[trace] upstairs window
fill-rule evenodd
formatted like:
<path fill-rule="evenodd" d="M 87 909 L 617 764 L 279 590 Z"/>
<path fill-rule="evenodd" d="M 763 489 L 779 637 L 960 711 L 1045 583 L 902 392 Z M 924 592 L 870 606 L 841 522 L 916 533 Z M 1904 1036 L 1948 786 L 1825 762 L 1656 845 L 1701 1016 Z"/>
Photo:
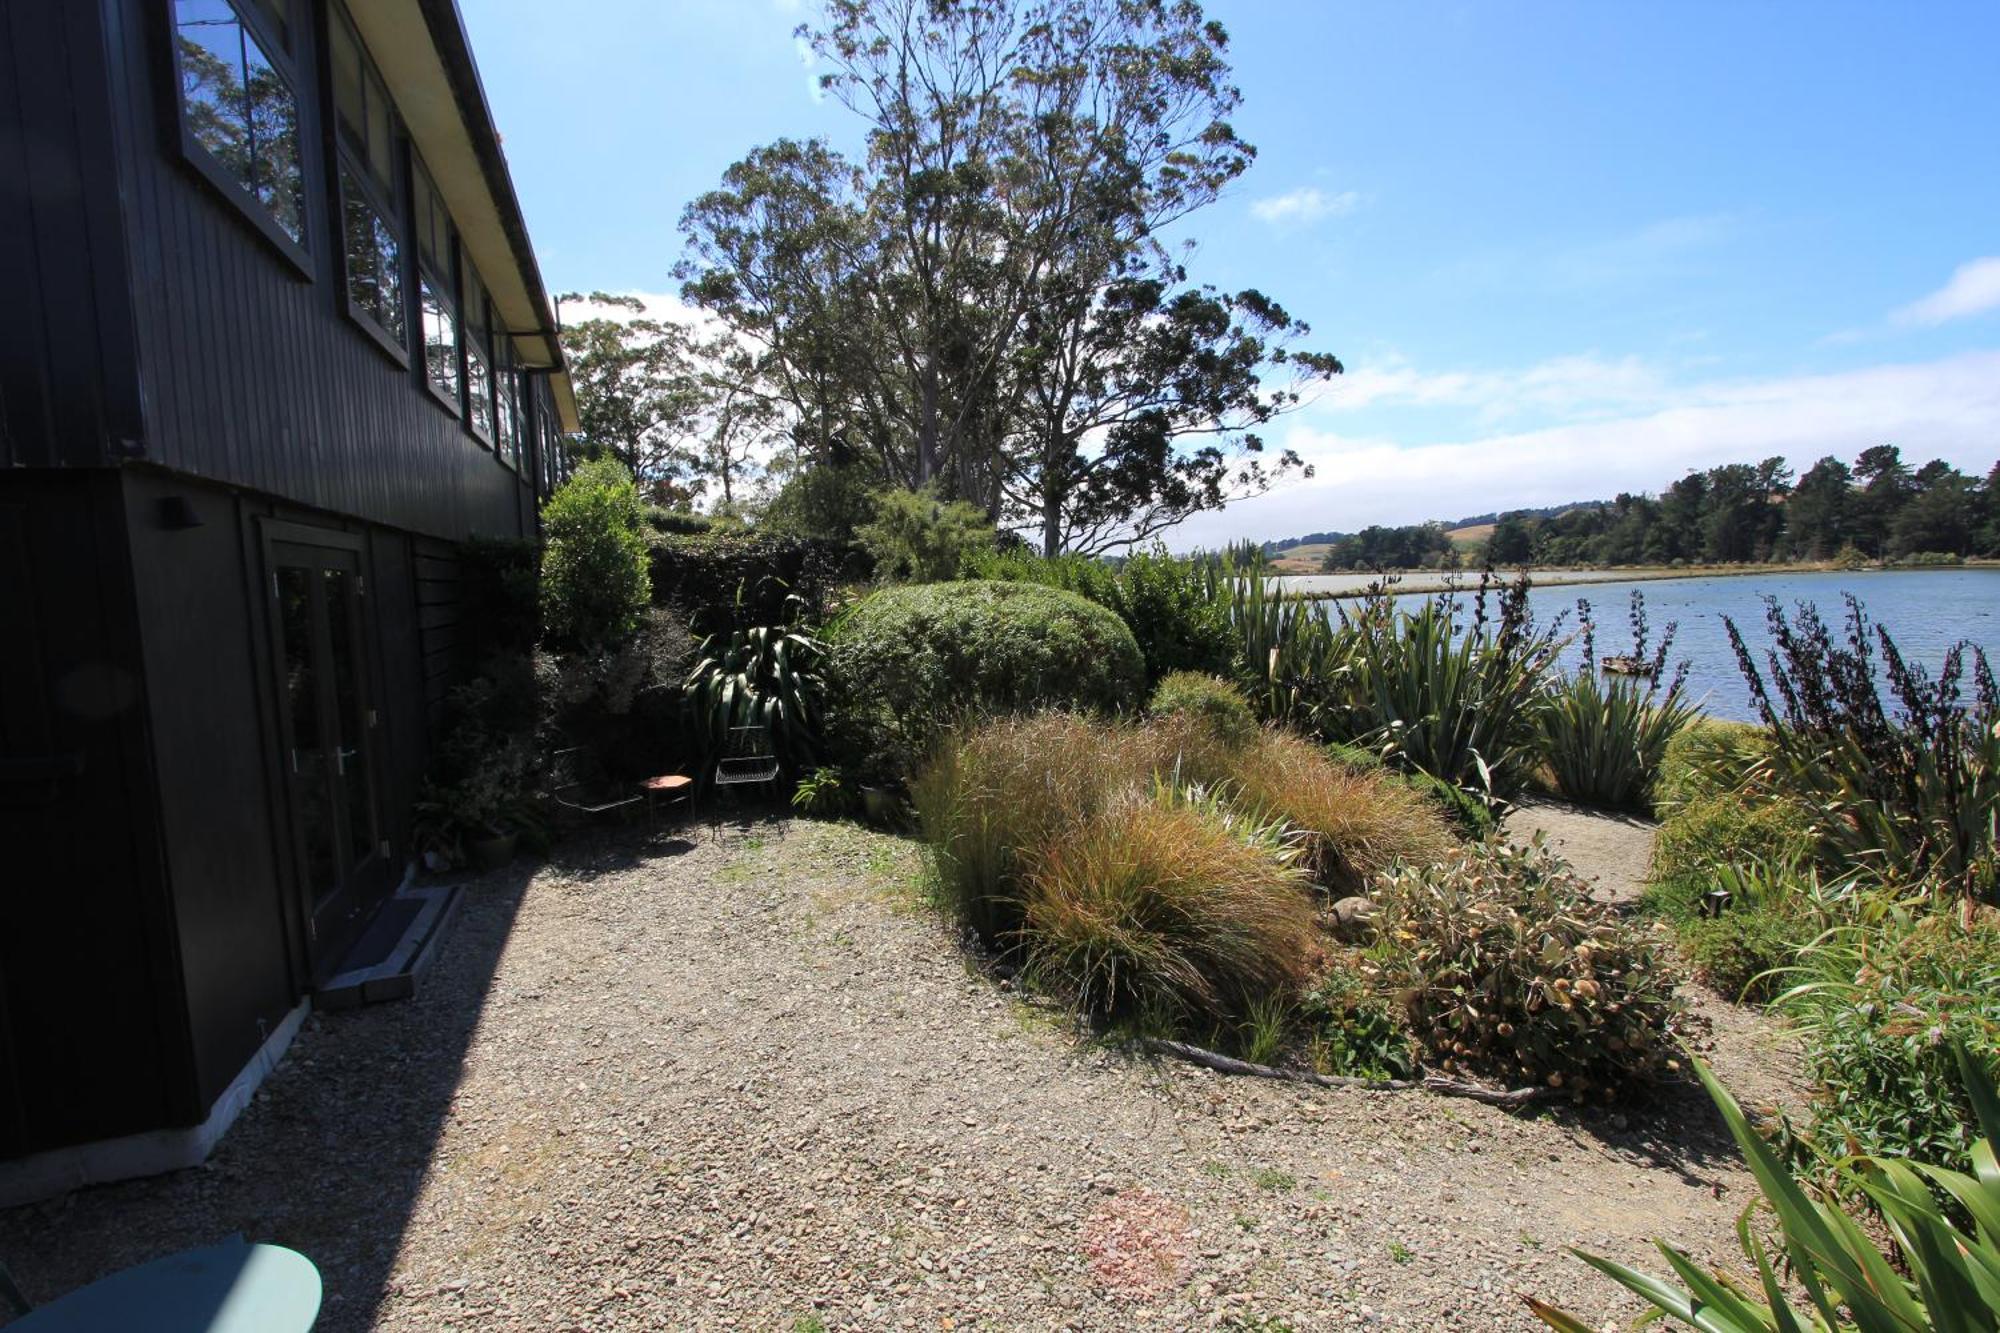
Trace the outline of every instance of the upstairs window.
<path fill-rule="evenodd" d="M 456 409 L 459 403 L 460 385 L 459 325 L 452 276 L 452 231 L 448 213 L 423 162 L 412 157 L 412 188 L 417 237 L 418 292 L 421 317 L 426 380 L 433 393 Z"/>
<path fill-rule="evenodd" d="M 306 202 L 299 130 L 299 103 L 291 50 L 292 26 L 290 0 L 173 0 L 174 44 L 183 144 L 187 156 L 275 242 L 304 267 Z"/>
<path fill-rule="evenodd" d="M 337 5 L 330 10 L 331 59 L 337 127 L 337 176 L 340 195 L 347 307 L 389 350 L 404 357 L 408 334 L 401 234 L 400 124 L 382 80 L 345 11 Z"/>
<path fill-rule="evenodd" d="M 518 374 L 511 340 L 504 331 L 496 330 L 494 335 L 495 357 L 495 452 L 508 467 L 519 469 L 522 424 L 518 396 Z"/>
<path fill-rule="evenodd" d="M 464 291 L 463 295 L 465 368 L 466 421 L 469 427 L 483 440 L 491 442 L 494 434 L 493 378 L 486 291 L 475 270 L 469 262 L 463 265 Z"/>

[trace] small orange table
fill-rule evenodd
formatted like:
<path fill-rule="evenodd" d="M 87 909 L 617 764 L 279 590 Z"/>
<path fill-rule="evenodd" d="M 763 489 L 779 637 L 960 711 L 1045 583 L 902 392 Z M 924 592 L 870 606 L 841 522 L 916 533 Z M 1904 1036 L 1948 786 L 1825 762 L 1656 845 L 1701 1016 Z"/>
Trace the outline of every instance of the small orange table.
<path fill-rule="evenodd" d="M 642 781 L 640 786 L 646 800 L 649 829 L 653 826 L 656 802 L 663 799 L 670 804 L 691 801 L 694 780 L 687 775 L 670 774 L 651 777 Z"/>

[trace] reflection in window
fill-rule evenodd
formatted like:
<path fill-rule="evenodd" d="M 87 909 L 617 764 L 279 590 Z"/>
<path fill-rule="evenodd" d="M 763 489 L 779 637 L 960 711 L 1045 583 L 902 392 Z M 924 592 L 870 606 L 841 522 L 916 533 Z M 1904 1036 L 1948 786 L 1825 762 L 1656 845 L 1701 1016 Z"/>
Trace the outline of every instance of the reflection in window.
<path fill-rule="evenodd" d="M 511 467 L 518 467 L 520 445 L 519 432 L 519 417 L 515 387 L 517 377 L 514 373 L 510 340 L 504 336 L 496 337 L 496 454 Z"/>
<path fill-rule="evenodd" d="M 488 310 L 485 288 L 470 262 L 461 265 L 464 278 L 464 306 L 466 397 L 467 420 L 474 430 L 485 439 L 491 440 L 494 434 L 493 379 L 490 356 Z"/>
<path fill-rule="evenodd" d="M 343 162 L 341 170 L 347 290 L 350 302 L 399 344 L 404 343 L 406 328 L 401 286 L 400 247 L 394 229 L 369 200 Z"/>
<path fill-rule="evenodd" d="M 430 384 L 440 394 L 456 402 L 459 386 L 457 321 L 448 303 L 428 275 L 420 277 L 420 290 L 426 371 Z"/>
<path fill-rule="evenodd" d="M 304 244 L 304 182 L 299 150 L 297 97 L 283 73 L 272 63 L 258 35 L 226 0 L 175 0 L 174 10 L 183 117 L 188 134 L 243 190 L 258 202 L 287 237 Z M 259 8 L 283 41 L 288 34 L 283 5 L 271 0 L 260 0 Z"/>

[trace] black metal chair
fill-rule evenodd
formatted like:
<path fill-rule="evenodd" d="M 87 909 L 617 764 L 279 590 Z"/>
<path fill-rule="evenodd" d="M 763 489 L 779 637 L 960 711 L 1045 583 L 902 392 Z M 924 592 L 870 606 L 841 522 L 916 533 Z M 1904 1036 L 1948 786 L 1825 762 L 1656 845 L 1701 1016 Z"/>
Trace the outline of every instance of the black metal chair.
<path fill-rule="evenodd" d="M 762 724 L 731 726 L 725 734 L 723 750 L 716 763 L 711 781 L 718 798 L 726 793 L 732 795 L 745 789 L 776 784 L 783 768 L 776 752 L 769 727 Z M 718 799 L 711 802 L 712 826 L 718 837 L 720 826 Z"/>
<path fill-rule="evenodd" d="M 578 746 L 552 752 L 549 762 L 549 797 L 560 807 L 585 817 L 592 817 L 628 810 L 644 801 L 644 795 L 629 783 L 618 783 L 608 777 L 596 755 L 585 747 Z"/>

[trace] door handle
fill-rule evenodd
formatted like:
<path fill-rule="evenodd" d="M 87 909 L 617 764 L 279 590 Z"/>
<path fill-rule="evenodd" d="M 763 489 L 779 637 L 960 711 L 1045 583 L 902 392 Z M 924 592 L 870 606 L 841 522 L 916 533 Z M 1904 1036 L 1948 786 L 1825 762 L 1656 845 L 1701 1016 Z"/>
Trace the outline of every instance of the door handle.
<path fill-rule="evenodd" d="M 344 777 L 346 773 L 346 764 L 348 759 L 359 754 L 358 748 L 336 748 L 337 773 Z"/>

